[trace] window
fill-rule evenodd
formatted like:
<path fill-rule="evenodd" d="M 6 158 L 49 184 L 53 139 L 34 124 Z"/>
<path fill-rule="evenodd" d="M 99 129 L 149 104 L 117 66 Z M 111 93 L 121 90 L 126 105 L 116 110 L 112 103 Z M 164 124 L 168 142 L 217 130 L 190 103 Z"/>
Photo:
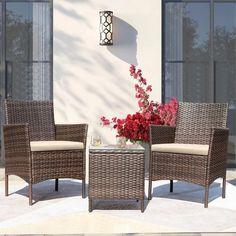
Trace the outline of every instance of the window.
<path fill-rule="evenodd" d="M 229 152 L 229 162 L 236 165 L 236 79 L 236 1 L 222 1 L 217 0 L 213 1 L 207 0 L 198 1 L 190 0 L 181 1 L 169 0 L 163 0 L 163 63 L 162 67 L 163 83 L 163 100 L 168 101 L 172 96 L 177 97 L 179 101 L 202 102 L 226 102 L 229 104 L 228 125 L 230 129 Z"/>
<path fill-rule="evenodd" d="M 52 1 L 40 1 L 2 0 L 3 6 L 0 14 L 4 15 L 1 22 L 2 26 L 2 31 L 1 40 L 5 50 L 1 52 L 2 63 L 4 68 L 1 80 L 2 98 L 7 98 L 29 100 L 52 100 L 52 44 Z"/>

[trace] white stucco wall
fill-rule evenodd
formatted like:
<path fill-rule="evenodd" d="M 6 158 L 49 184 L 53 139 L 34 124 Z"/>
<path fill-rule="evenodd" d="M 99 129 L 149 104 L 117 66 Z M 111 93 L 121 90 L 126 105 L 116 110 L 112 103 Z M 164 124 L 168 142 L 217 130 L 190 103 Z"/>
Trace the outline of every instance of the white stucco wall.
<path fill-rule="evenodd" d="M 89 135 L 95 132 L 99 132 L 102 136 L 104 142 L 108 142 L 114 141 L 115 135 L 111 135 L 110 130 L 99 127 L 99 117 L 103 115 L 110 117 L 116 116 L 123 117 L 138 110 L 137 102 L 134 96 L 134 81 L 129 74 L 129 66 L 131 63 L 136 65 L 143 70 L 143 75 L 153 87 L 152 100 L 161 101 L 161 0 L 56 0 L 54 3 L 54 97 L 55 115 L 56 123 L 89 123 Z M 99 10 L 109 10 L 113 11 L 113 36 L 114 46 L 99 46 Z"/>

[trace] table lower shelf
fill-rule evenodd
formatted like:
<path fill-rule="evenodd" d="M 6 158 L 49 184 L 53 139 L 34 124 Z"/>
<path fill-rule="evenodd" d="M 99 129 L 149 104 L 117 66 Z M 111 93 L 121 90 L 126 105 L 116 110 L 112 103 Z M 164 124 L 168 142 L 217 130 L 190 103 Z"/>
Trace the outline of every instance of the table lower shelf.
<path fill-rule="evenodd" d="M 88 208 L 89 212 L 92 212 L 94 208 L 93 205 L 93 201 L 96 200 L 133 200 L 131 199 L 95 199 L 89 198 L 89 206 Z M 140 208 L 142 213 L 144 212 L 144 199 L 132 199 L 135 200 L 138 202 L 139 200 L 140 204 Z"/>

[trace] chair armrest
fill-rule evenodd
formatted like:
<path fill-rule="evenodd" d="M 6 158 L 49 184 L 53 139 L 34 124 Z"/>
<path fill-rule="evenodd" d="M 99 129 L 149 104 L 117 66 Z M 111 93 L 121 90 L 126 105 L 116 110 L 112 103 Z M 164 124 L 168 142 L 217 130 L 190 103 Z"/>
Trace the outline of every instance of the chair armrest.
<path fill-rule="evenodd" d="M 30 170 L 31 162 L 31 151 L 30 146 L 29 129 L 29 125 L 27 124 L 6 124 L 8 125 L 3 125 L 3 131 L 5 155 L 6 169 L 6 173 L 9 169 L 9 173 L 13 169 L 15 174 L 23 175 Z"/>
<path fill-rule="evenodd" d="M 174 143 L 175 135 L 175 127 L 171 126 L 159 125 L 150 125 L 150 145 L 154 144 L 167 143 Z"/>
<path fill-rule="evenodd" d="M 55 125 L 56 129 L 56 140 L 75 141 L 79 142 L 83 142 L 86 145 L 87 138 L 88 124 L 57 124 Z"/>
<path fill-rule="evenodd" d="M 229 129 L 227 128 L 211 128 L 211 134 L 210 138 L 209 151 L 210 165 L 219 165 L 220 162 L 222 164 L 220 165 L 226 166 L 227 156 L 227 149 L 228 143 Z"/>

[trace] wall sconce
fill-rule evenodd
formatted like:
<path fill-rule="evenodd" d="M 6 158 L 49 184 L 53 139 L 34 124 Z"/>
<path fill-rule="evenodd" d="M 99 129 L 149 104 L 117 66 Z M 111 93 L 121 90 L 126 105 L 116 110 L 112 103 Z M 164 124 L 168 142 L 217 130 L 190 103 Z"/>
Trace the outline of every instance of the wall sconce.
<path fill-rule="evenodd" d="M 112 34 L 112 22 L 113 12 L 111 11 L 101 11 L 99 12 L 100 18 L 100 45 L 113 45 Z"/>

